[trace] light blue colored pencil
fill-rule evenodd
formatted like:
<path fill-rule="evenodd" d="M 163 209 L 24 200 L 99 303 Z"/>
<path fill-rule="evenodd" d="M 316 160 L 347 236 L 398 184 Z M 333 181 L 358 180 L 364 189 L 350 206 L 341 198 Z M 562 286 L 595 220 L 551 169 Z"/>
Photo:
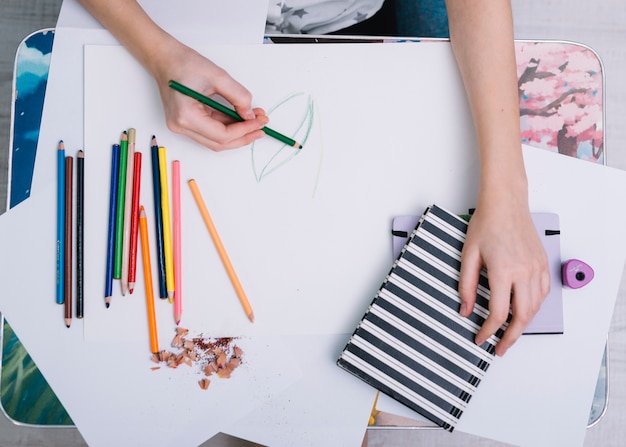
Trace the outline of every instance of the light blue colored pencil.
<path fill-rule="evenodd" d="M 65 261 L 64 251 L 65 253 L 65 148 L 63 140 L 58 143 L 57 158 L 57 232 L 56 255 L 56 302 L 64 305 L 65 299 L 64 293 L 65 289 L 64 279 L 65 275 L 64 267 Z"/>

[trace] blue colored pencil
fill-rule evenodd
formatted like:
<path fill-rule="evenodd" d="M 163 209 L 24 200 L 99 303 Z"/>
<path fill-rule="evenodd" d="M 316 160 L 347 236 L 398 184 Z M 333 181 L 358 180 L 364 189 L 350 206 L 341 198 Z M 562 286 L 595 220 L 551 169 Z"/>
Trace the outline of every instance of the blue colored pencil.
<path fill-rule="evenodd" d="M 153 136 L 151 143 L 151 154 L 153 181 L 155 218 L 157 249 L 158 271 L 157 273 L 159 285 L 159 297 L 162 299 L 168 298 L 166 281 L 165 260 L 163 224 L 161 200 L 161 187 L 158 146 L 155 136 Z"/>
<path fill-rule="evenodd" d="M 109 212 L 106 267 L 105 288 L 105 304 L 108 309 L 110 305 L 112 294 L 115 253 L 116 221 L 117 211 L 118 182 L 120 154 L 120 144 L 113 144 L 112 149 L 111 178 Z"/>
<path fill-rule="evenodd" d="M 57 156 L 57 232 L 56 255 L 56 303 L 60 304 L 64 304 L 65 300 L 65 248 L 65 148 L 63 140 L 58 143 Z"/>

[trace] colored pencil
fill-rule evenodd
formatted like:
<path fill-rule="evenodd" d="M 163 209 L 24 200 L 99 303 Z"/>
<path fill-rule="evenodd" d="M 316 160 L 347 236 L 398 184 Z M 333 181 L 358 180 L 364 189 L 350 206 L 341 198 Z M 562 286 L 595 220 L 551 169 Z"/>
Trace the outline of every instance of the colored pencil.
<path fill-rule="evenodd" d="M 157 245 L 158 277 L 159 283 L 159 297 L 163 299 L 167 298 L 167 292 L 165 270 L 165 259 L 163 245 L 163 224 L 161 208 L 161 190 L 158 148 L 156 139 L 153 135 L 151 143 L 151 152 L 152 170 L 154 199 L 155 221 L 155 234 Z"/>
<path fill-rule="evenodd" d="M 65 254 L 64 261 L 65 265 L 64 270 L 64 289 L 65 323 L 68 328 L 70 327 L 72 318 L 72 269 L 73 263 L 72 248 L 73 204 L 73 157 L 66 155 L 65 162 Z"/>
<path fill-rule="evenodd" d="M 166 147 L 159 147 L 158 152 L 161 189 L 161 208 L 163 223 L 163 244 L 165 260 L 166 285 L 168 298 L 172 303 L 174 290 L 174 272 L 172 246 L 171 219 L 169 200 L 169 187 L 167 170 L 166 151 Z"/>
<path fill-rule="evenodd" d="M 57 154 L 57 230 L 56 253 L 56 303 L 63 304 L 65 299 L 64 290 L 64 270 L 65 264 L 64 260 L 65 248 L 65 159 L 65 148 L 63 140 L 58 143 Z"/>
<path fill-rule="evenodd" d="M 146 214 L 143 206 L 141 206 L 139 222 L 144 276 L 147 310 L 151 353 L 159 353 L 158 342 L 158 336 L 156 322 L 156 317 L 152 279 L 152 272 L 151 268 L 148 236 L 147 219 Z"/>
<path fill-rule="evenodd" d="M 131 214 L 131 225 L 129 263 L 128 281 L 129 293 L 133 293 L 135 285 L 136 279 L 137 251 L 138 245 L 138 232 L 139 210 L 141 175 L 142 153 L 137 151 L 134 153 L 134 165 L 133 188 Z"/>
<path fill-rule="evenodd" d="M 127 164 L 124 197 L 124 210 L 122 244 L 122 259 L 120 283 L 123 297 L 128 289 L 129 264 L 131 228 L 131 215 L 133 188 L 134 162 L 135 144 L 135 136 L 136 132 L 134 128 L 128 129 L 128 141 Z"/>
<path fill-rule="evenodd" d="M 123 131 L 120 143 L 120 156 L 118 180 L 118 188 L 116 214 L 115 258 L 114 269 L 114 279 L 121 279 L 122 268 L 123 248 L 124 220 L 126 182 L 128 155 L 128 135 L 127 131 Z"/>
<path fill-rule="evenodd" d="M 77 175 L 76 188 L 76 279 L 76 318 L 84 318 L 84 152 L 79 150 L 77 156 L 77 167 L 76 171 Z"/>
<path fill-rule="evenodd" d="M 228 116 L 238 121 L 244 121 L 242 117 L 235 111 L 210 98 L 183 85 L 173 80 L 168 83 L 171 88 L 212 108 L 219 111 Z M 263 127 L 262 130 L 268 135 L 278 140 L 287 145 L 300 149 L 303 147 L 300 143 L 268 127 Z"/>
<path fill-rule="evenodd" d="M 221 240 L 200 192 L 195 180 L 191 179 L 188 183 L 194 198 L 205 223 L 223 264 L 244 310 L 250 321 L 254 323 L 254 314 L 247 297 L 239 280 L 223 245 Z"/>
<path fill-rule="evenodd" d="M 174 271 L 174 282 L 175 286 L 174 297 L 174 315 L 176 324 L 179 325 L 182 313 L 182 257 L 181 218 L 181 205 L 180 182 L 180 162 L 176 160 L 172 162 L 172 193 L 173 215 L 173 249 Z"/>
<path fill-rule="evenodd" d="M 113 144 L 112 149 L 111 178 L 110 189 L 109 216 L 108 225 L 106 266 L 105 287 L 105 304 L 107 308 L 110 306 L 112 291 L 115 250 L 116 218 L 118 187 L 120 148 L 120 144 Z"/>

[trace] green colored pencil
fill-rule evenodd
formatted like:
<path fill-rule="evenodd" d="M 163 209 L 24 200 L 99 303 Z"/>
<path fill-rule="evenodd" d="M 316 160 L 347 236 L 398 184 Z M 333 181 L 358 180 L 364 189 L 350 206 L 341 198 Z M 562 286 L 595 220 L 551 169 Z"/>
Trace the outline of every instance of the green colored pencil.
<path fill-rule="evenodd" d="M 127 172 L 128 148 L 128 134 L 125 130 L 122 134 L 120 144 L 120 156 L 118 184 L 118 193 L 116 215 L 115 255 L 114 260 L 114 273 L 113 277 L 120 280 L 122 272 L 123 248 L 123 235 L 124 223 L 125 201 L 126 182 Z"/>
<path fill-rule="evenodd" d="M 210 98 L 203 95 L 173 80 L 171 80 L 168 85 L 173 89 L 202 103 L 238 121 L 243 121 L 243 118 L 235 111 Z M 282 142 L 287 145 L 300 149 L 302 148 L 302 145 L 296 141 L 268 127 L 263 127 L 262 130 L 268 135 Z"/>

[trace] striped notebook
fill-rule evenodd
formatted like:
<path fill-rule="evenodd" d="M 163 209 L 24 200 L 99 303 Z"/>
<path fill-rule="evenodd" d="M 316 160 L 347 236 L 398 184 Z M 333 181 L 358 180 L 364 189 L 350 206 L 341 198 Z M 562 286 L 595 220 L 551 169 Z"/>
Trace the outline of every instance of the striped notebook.
<path fill-rule="evenodd" d="M 495 356 L 495 347 L 508 323 L 481 346 L 474 345 L 474 338 L 488 314 L 489 289 L 485 272 L 481 274 L 475 308 L 469 318 L 459 316 L 460 300 L 457 292 L 461 254 L 468 222 L 437 206 L 433 206 L 427 209 L 363 318 L 350 339 L 337 363 L 341 367 L 447 430 L 452 431 Z"/>

